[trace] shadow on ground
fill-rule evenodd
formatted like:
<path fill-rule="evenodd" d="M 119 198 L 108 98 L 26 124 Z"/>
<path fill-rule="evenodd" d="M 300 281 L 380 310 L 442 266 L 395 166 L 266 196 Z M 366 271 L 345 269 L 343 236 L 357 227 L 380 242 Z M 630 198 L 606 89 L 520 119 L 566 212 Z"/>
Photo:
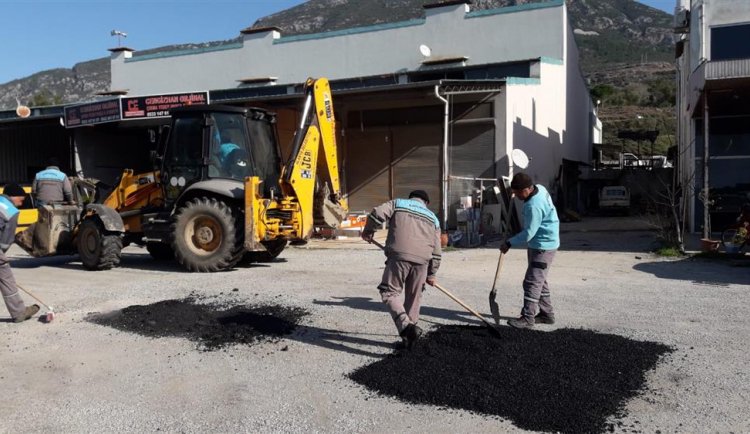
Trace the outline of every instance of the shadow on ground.
<path fill-rule="evenodd" d="M 508 419 L 522 429 L 566 433 L 601 432 L 614 429 L 614 424 L 606 422 L 609 417 L 622 418 L 627 401 L 645 389 L 645 373 L 654 368 L 662 356 L 673 350 L 659 343 L 635 341 L 619 336 L 578 329 L 562 329 L 551 332 L 520 331 L 505 327 L 499 329 L 500 338 L 492 337 L 485 328 L 461 326 L 443 326 L 425 336 L 414 350 L 390 356 L 354 371 L 349 377 L 377 393 L 411 403 L 433 405 L 445 408 L 460 409 Z"/>
<path fill-rule="evenodd" d="M 357 310 L 363 310 L 377 312 L 381 312 L 386 315 L 388 314 L 383 303 L 377 300 L 367 297 L 330 297 L 335 301 L 314 300 L 313 304 L 324 306 L 329 306 L 346 307 Z M 440 308 L 426 306 L 423 298 L 423 303 L 420 309 L 420 321 L 431 322 L 424 319 L 425 316 L 451 321 L 460 322 L 474 322 L 481 324 L 480 320 L 475 317 L 471 314 L 465 311 Z M 512 317 L 507 317 L 501 316 L 500 319 L 506 321 Z M 493 320 L 491 316 L 484 315 L 491 323 Z M 436 288 L 433 293 L 439 293 Z"/>
<path fill-rule="evenodd" d="M 150 271 L 175 272 L 188 272 L 175 260 L 156 260 L 147 254 L 129 253 L 123 253 L 121 257 L 121 262 L 117 268 Z M 59 268 L 77 270 L 85 270 L 78 255 L 62 255 L 36 258 L 32 257 L 25 257 L 14 259 L 10 262 L 13 268 L 26 269 L 36 268 L 46 266 Z M 267 267 L 271 265 L 264 263 L 253 262 L 239 264 L 234 268 L 246 268 Z M 278 258 L 271 262 L 287 262 L 282 258 Z M 232 270 L 224 270 L 228 272 Z"/>
<path fill-rule="evenodd" d="M 651 274 L 662 279 L 691 281 L 692 283 L 713 286 L 727 286 L 731 284 L 737 284 L 750 285 L 750 273 L 747 268 L 750 264 L 750 257 L 741 260 L 718 256 L 714 259 L 697 257 L 689 257 L 681 260 L 669 261 L 647 262 L 636 264 L 633 268 L 638 271 Z"/>

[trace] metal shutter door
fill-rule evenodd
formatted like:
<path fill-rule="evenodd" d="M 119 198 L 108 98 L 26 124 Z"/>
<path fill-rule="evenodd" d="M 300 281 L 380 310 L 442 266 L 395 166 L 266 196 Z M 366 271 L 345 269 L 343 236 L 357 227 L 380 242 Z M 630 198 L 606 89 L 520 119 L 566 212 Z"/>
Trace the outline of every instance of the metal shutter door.
<path fill-rule="evenodd" d="M 442 124 L 425 124 L 421 125 L 397 127 L 392 128 L 393 134 L 393 174 L 394 198 L 406 198 L 411 190 L 421 189 L 426 191 L 430 198 L 429 208 L 437 214 L 440 208 L 440 192 L 441 188 L 440 171 L 440 160 L 442 140 Z"/>
<path fill-rule="evenodd" d="M 347 132 L 346 141 L 345 174 L 350 212 L 364 211 L 368 212 L 374 207 L 390 199 L 390 181 L 389 166 L 391 152 L 388 129 L 370 129 L 364 132 L 349 129 Z"/>

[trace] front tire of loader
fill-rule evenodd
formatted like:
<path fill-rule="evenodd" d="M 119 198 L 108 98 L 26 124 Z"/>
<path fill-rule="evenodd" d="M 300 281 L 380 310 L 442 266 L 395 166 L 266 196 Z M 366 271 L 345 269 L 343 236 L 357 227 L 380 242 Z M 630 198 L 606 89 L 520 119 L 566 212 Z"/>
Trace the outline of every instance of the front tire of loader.
<path fill-rule="evenodd" d="M 200 272 L 213 272 L 230 268 L 236 264 L 238 258 L 236 245 L 237 241 L 235 219 L 230 208 L 224 203 L 213 198 L 209 199 L 204 197 L 192 199 L 178 210 L 172 228 L 172 248 L 179 263 L 189 271 Z"/>
<path fill-rule="evenodd" d="M 80 225 L 77 236 L 76 245 L 78 252 L 84 267 L 90 270 L 107 270 L 119 265 L 121 259 L 122 239 L 119 233 L 106 232 L 100 222 L 94 219 L 86 219 Z"/>

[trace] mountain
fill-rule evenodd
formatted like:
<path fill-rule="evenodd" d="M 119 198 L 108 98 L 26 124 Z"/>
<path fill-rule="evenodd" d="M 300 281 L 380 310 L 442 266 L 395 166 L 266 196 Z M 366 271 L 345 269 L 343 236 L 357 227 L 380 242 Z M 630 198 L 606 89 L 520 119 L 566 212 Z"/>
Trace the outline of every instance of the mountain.
<path fill-rule="evenodd" d="M 571 21 L 581 53 L 584 71 L 603 65 L 647 61 L 670 61 L 673 55 L 672 30 L 672 15 L 631 0 L 566 0 Z M 424 16 L 423 4 L 437 3 L 432 0 L 310 0 L 304 3 L 257 20 L 252 27 L 276 26 L 282 29 L 282 35 L 306 34 L 420 18 Z M 533 3 L 541 3 L 547 0 L 473 0 L 471 10 L 482 10 Z"/>
<path fill-rule="evenodd" d="M 626 113 L 643 113 L 656 125 L 663 125 L 666 132 L 672 126 L 674 114 L 668 109 L 674 105 L 674 78 L 672 28 L 672 15 L 631 0 L 566 0 L 570 19 L 581 55 L 581 65 L 595 96 L 603 102 L 600 115 L 605 124 L 605 141 L 615 140 L 617 129 L 642 127 L 630 119 L 629 114 L 621 114 L 616 107 L 629 107 Z M 275 26 L 281 28 L 284 36 L 338 30 L 347 28 L 407 20 L 425 16 L 423 6 L 436 0 L 310 0 L 302 4 L 257 20 L 251 27 Z M 44 105 L 75 102 L 94 98 L 96 94 L 109 88 L 109 58 L 101 58 L 76 64 L 72 69 L 56 69 L 40 72 L 28 77 L 0 85 L 0 109 L 13 109 L 16 105 L 16 98 L 26 105 Z M 474 0 L 471 5 L 472 11 L 542 2 L 547 0 Z M 135 56 L 152 53 L 227 44 L 235 41 L 219 41 L 163 47 L 135 52 Z"/>

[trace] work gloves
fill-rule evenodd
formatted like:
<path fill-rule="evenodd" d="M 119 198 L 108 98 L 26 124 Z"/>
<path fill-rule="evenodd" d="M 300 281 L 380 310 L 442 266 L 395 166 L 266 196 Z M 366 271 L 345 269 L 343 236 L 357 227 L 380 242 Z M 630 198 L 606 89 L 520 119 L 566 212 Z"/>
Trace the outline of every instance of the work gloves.
<path fill-rule="evenodd" d="M 511 244 L 506 240 L 502 240 L 499 248 L 502 253 L 507 253 L 511 246 Z"/>

